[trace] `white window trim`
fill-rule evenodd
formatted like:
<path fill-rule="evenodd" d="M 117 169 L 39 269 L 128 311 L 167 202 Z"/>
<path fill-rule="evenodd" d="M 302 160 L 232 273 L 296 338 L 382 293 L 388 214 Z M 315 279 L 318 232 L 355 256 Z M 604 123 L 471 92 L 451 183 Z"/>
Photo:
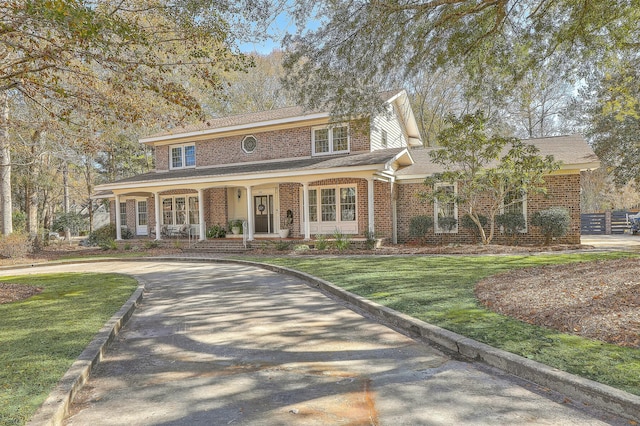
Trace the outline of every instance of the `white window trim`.
<path fill-rule="evenodd" d="M 528 219 L 527 215 L 528 205 L 527 207 L 528 194 L 525 192 L 522 197 L 523 214 L 525 222 L 525 226 L 523 230 L 519 231 L 520 234 L 524 234 L 528 232 Z M 505 209 L 504 200 L 503 198 L 501 206 L 500 213 L 503 214 L 505 213 Z M 504 230 L 503 227 L 500 227 L 500 232 L 504 234 Z"/>
<path fill-rule="evenodd" d="M 195 168 L 197 163 L 197 152 L 195 149 L 195 143 L 187 143 L 183 144 L 175 145 L 170 145 L 168 154 L 169 158 L 169 170 L 178 170 L 188 168 Z M 193 145 L 196 158 L 194 159 L 196 164 L 190 166 L 186 166 L 185 147 L 189 147 Z M 173 161 L 172 151 L 176 148 L 180 148 L 181 150 L 182 166 L 176 167 L 173 166 Z"/>
<path fill-rule="evenodd" d="M 436 198 L 434 201 L 434 232 L 437 234 L 453 234 L 458 233 L 459 223 L 456 224 L 455 228 L 450 231 L 445 230 L 440 228 L 438 221 L 439 204 L 439 200 Z M 435 189 L 442 187 L 449 186 L 453 186 L 454 190 L 454 194 L 457 194 L 457 183 L 448 183 L 443 182 L 435 184 Z M 454 218 L 458 219 L 458 204 L 454 201 Z"/>
<path fill-rule="evenodd" d="M 168 224 L 170 226 L 197 225 L 200 223 L 190 223 L 189 208 L 189 198 L 198 198 L 197 194 L 190 193 L 188 194 L 179 194 L 168 196 L 162 196 L 160 200 L 160 219 L 163 226 L 167 224 L 164 223 L 164 216 L 163 201 L 167 199 L 172 199 L 172 224 Z M 185 198 L 185 224 L 176 224 L 177 219 L 176 198 Z M 196 216 L 199 220 L 199 210 L 196 210 Z"/>
<path fill-rule="evenodd" d="M 257 144 L 258 142 L 257 138 L 253 135 L 247 135 L 242 139 L 241 146 L 242 151 L 247 154 L 251 154 L 254 153 L 257 148 Z M 245 149 L 245 141 L 250 138 L 252 138 L 255 140 L 256 144 L 256 145 L 253 150 L 249 151 L 250 150 Z"/>
<path fill-rule="evenodd" d="M 311 128 L 311 136 L 312 156 L 332 155 L 336 154 L 349 153 L 350 151 L 350 128 L 348 123 L 340 124 L 328 126 L 315 126 Z M 333 149 L 333 128 L 346 127 L 347 131 L 347 150 L 335 151 Z M 322 130 L 325 129 L 329 129 L 328 135 L 329 151 L 317 153 L 316 151 L 315 136 L 316 130 Z"/>
<path fill-rule="evenodd" d="M 316 190 L 317 221 L 310 220 L 311 223 L 357 223 L 359 218 L 358 199 L 358 188 L 357 184 L 342 184 L 338 185 L 309 186 L 308 191 Z M 321 218 L 322 214 L 321 209 L 321 189 L 336 189 L 336 221 L 322 221 Z M 356 201 L 355 206 L 355 219 L 353 220 L 345 221 L 341 220 L 340 188 L 354 188 Z"/>

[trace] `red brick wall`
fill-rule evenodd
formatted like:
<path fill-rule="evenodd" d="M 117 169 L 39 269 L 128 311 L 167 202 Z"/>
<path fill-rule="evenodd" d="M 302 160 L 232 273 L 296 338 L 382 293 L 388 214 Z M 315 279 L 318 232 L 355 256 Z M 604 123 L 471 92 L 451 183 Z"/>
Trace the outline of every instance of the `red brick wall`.
<path fill-rule="evenodd" d="M 580 242 L 580 175 L 576 174 L 547 176 L 545 180 L 548 191 L 546 195 L 531 193 L 527 195 L 527 232 L 519 235 L 517 240 L 518 244 L 543 244 L 544 238 L 538 228 L 531 225 L 530 220 L 534 212 L 556 206 L 563 207 L 569 210 L 571 218 L 570 230 L 565 237 L 557 240 L 558 243 L 576 244 Z M 412 217 L 420 215 L 434 216 L 434 209 L 431 203 L 421 200 L 416 194 L 429 190 L 424 184 L 420 183 L 398 184 L 398 200 L 397 204 L 398 218 L 398 242 L 406 242 L 412 239 L 409 233 L 409 224 Z M 449 234 L 436 234 L 432 228 L 427 237 L 427 242 L 432 244 L 447 243 L 472 243 L 474 238 L 472 232 L 459 225 L 457 233 Z M 509 243 L 510 239 L 496 228 L 492 243 L 503 244 Z M 463 215 L 463 211 L 459 210 L 459 221 Z"/>
<path fill-rule="evenodd" d="M 375 234 L 377 238 L 391 239 L 393 232 L 391 192 L 391 184 L 379 181 L 374 181 L 374 220 Z"/>
<path fill-rule="evenodd" d="M 306 157 L 311 156 L 312 151 L 311 142 L 311 126 L 264 132 L 253 132 L 249 129 L 246 134 L 235 136 L 216 138 L 196 142 L 196 166 L 198 167 L 245 162 L 275 160 L 283 158 Z M 350 148 L 352 152 L 365 151 L 370 150 L 370 143 L 368 125 L 350 125 Z M 169 170 L 169 146 L 159 146 L 155 148 L 156 162 L 156 170 Z M 241 145 L 243 139 L 249 135 L 253 135 L 257 141 L 257 145 L 255 151 L 249 154 L 243 151 Z"/>
<path fill-rule="evenodd" d="M 287 210 L 292 210 L 293 214 L 293 224 L 289 226 L 290 232 L 289 237 L 304 237 L 304 233 L 300 233 L 303 212 L 300 203 L 300 192 L 301 184 L 293 183 L 284 183 L 279 185 L 279 218 L 275 219 L 279 221 L 279 229 L 282 229 L 286 216 Z"/>
<path fill-rule="evenodd" d="M 204 191 L 205 207 L 205 216 L 206 226 L 209 227 L 213 225 L 220 225 L 226 228 L 229 219 L 228 214 L 228 205 L 227 188 L 212 188 Z"/>

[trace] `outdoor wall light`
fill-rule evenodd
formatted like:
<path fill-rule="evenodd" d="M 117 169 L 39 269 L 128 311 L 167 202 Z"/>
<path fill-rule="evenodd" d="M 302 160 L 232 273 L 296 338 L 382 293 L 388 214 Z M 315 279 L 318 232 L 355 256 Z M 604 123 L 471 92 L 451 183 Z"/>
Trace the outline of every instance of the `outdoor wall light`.
<path fill-rule="evenodd" d="M 237 192 L 237 196 L 239 201 L 241 198 L 241 189 L 238 189 Z"/>

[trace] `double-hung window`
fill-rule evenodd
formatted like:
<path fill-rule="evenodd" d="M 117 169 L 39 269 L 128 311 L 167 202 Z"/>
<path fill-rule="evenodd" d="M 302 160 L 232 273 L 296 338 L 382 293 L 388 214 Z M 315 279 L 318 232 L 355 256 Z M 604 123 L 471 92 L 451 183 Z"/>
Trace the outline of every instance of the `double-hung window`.
<path fill-rule="evenodd" d="M 438 183 L 440 184 L 436 184 L 436 189 L 441 195 L 437 196 L 434 203 L 435 231 L 439 233 L 453 233 L 457 232 L 457 206 L 455 200 L 456 188 L 454 184 Z"/>
<path fill-rule="evenodd" d="M 349 128 L 345 125 L 340 126 L 312 128 L 312 149 L 313 155 L 321 155 L 342 153 L 346 153 L 350 151 Z"/>
<path fill-rule="evenodd" d="M 503 200 L 502 213 L 509 213 L 520 214 L 523 216 L 525 225 L 524 229 L 519 230 L 523 233 L 527 232 L 526 223 L 527 218 L 526 195 L 526 191 L 520 187 L 515 189 L 507 192 Z"/>
<path fill-rule="evenodd" d="M 195 167 L 196 163 L 196 153 L 194 144 L 186 144 L 184 145 L 176 145 L 170 147 L 170 169 L 177 169 Z"/>
<path fill-rule="evenodd" d="M 126 202 L 121 202 L 119 206 L 119 208 L 120 222 L 121 226 L 127 226 L 126 216 L 127 218 L 126 210 Z"/>

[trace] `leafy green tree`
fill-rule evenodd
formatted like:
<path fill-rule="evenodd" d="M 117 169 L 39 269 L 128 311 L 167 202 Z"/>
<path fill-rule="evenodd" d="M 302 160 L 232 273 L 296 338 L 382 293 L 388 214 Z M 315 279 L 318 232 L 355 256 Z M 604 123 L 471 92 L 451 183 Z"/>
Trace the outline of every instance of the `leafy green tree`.
<path fill-rule="evenodd" d="M 433 189 L 420 195 L 432 202 L 452 202 L 457 203 L 459 211 L 468 215 L 477 228 L 483 244 L 488 244 L 492 241 L 495 230 L 495 218 L 505 206 L 506 195 L 515 191 L 544 192 L 544 176 L 559 168 L 560 164 L 554 160 L 552 156 L 542 157 L 535 146 L 526 144 L 518 139 L 503 137 L 496 134 L 489 135 L 486 126 L 486 116 L 481 112 L 465 115 L 459 119 L 452 117 L 448 118 L 449 127 L 438 135 L 438 149 L 430 152 L 432 161 L 442 167 L 444 171 L 426 179 L 424 184 Z M 434 185 L 439 182 L 457 183 L 457 191 L 449 191 L 446 186 Z M 490 227 L 488 235 L 483 227 L 482 215 L 487 217 Z"/>
<path fill-rule="evenodd" d="M 244 68 L 252 63 L 250 59 L 234 50 L 228 26 L 223 16 L 234 10 L 233 3 L 217 2 L 173 2 L 166 0 L 97 0 L 90 2 L 71 0 L 9 0 L 0 4 L 0 49 L 3 53 L 0 58 L 0 205 L 2 212 L 2 233 L 11 233 L 11 124 L 9 112 L 11 102 L 21 104 L 31 103 L 58 120 L 72 125 L 85 122 L 88 117 L 104 117 L 105 121 L 131 123 L 153 117 L 156 106 L 163 105 L 168 107 L 151 122 L 178 123 L 190 117 L 203 118 L 202 106 L 190 88 L 189 79 L 204 82 L 216 94 L 222 90 L 225 72 Z M 136 95 L 145 94 L 144 102 Z"/>
<path fill-rule="evenodd" d="M 331 105 L 335 111 L 356 113 L 371 109 L 379 102 L 374 95 L 382 89 L 395 86 L 424 70 L 447 69 L 453 64 L 465 66 L 471 64 L 476 75 L 484 68 L 501 71 L 505 80 L 518 80 L 526 70 L 534 69 L 550 57 L 562 58 L 575 69 L 623 50 L 637 50 L 640 13 L 640 1 L 527 0 L 515 1 L 503 0 L 455 0 L 418 2 L 410 0 L 336 0 L 320 2 L 308 0 L 296 1 L 296 17 L 303 21 L 310 16 L 321 19 L 321 26 L 309 31 L 305 25 L 298 25 L 299 33 L 288 37 L 285 42 L 289 53 L 286 63 L 289 72 L 286 77 L 287 87 L 297 90 L 299 100 L 312 109 Z M 501 91 L 503 83 L 494 87 Z"/>
<path fill-rule="evenodd" d="M 640 60 L 626 60 L 616 65 L 595 84 L 596 102 L 590 109 L 589 113 L 591 121 L 589 136 L 593 143 L 595 152 L 598 156 L 612 172 L 616 184 L 621 186 L 633 181 L 636 185 L 640 184 L 640 122 L 640 66 Z"/>

